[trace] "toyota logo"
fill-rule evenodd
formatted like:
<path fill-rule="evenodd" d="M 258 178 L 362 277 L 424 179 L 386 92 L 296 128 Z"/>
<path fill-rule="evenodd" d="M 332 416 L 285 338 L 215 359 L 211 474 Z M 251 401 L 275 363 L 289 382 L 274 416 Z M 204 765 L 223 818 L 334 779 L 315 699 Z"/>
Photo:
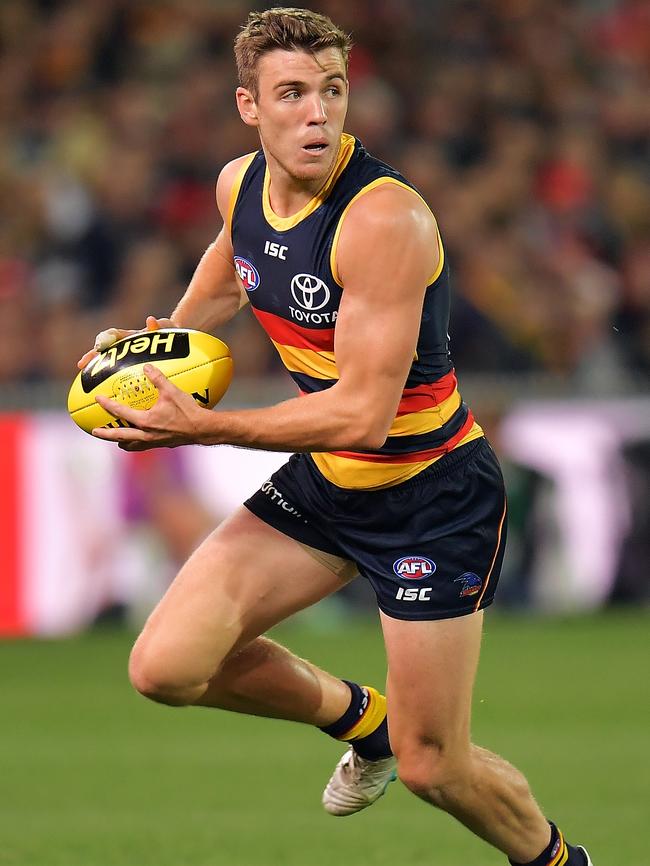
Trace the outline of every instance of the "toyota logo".
<path fill-rule="evenodd" d="M 291 292 L 294 299 L 299 306 L 306 310 L 314 311 L 322 309 L 330 300 L 330 291 L 326 284 L 319 278 L 309 274 L 301 273 L 294 276 L 291 283 Z"/>

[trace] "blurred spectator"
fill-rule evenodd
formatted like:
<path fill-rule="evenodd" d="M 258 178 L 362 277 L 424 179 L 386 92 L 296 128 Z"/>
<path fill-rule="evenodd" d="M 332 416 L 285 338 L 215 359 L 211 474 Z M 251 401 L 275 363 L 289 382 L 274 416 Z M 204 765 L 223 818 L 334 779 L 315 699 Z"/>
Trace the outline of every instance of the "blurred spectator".
<path fill-rule="evenodd" d="M 650 6 L 643 0 L 525 0 L 378 0 L 355 3 L 324 0 L 306 5 L 325 12 L 354 33 L 349 128 L 378 156 L 392 162 L 418 186 L 437 216 L 455 275 L 456 298 L 452 326 L 454 358 L 463 370 L 546 372 L 581 390 L 642 389 L 650 377 L 650 100 Z M 107 0 L 97 5 L 78 0 L 2 0 L 0 16 L 0 383 L 36 378 L 28 341 L 40 337 L 52 378 L 70 379 L 77 358 L 98 330 L 109 325 L 139 326 L 148 312 L 165 315 L 182 292 L 202 251 L 221 228 L 213 197 L 215 177 L 228 159 L 257 147 L 255 135 L 237 119 L 231 42 L 253 4 L 242 0 Z M 243 312 L 224 335 L 241 361 L 240 376 L 280 370 L 254 322 Z"/>

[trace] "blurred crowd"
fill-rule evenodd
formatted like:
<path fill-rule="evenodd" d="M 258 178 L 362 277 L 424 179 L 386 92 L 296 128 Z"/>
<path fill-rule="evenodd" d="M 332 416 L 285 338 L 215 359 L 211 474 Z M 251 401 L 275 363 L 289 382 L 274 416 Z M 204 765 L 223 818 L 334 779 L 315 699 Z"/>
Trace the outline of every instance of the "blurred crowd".
<path fill-rule="evenodd" d="M 419 188 L 437 216 L 454 274 L 452 349 L 457 368 L 472 371 L 547 373 L 585 393 L 647 387 L 650 367 L 650 4 L 643 0 L 322 0 L 304 5 L 325 13 L 354 36 L 348 128 L 376 155 L 396 166 Z M 167 315 L 182 293 L 202 253 L 221 227 L 213 193 L 217 173 L 227 161 L 258 146 L 254 133 L 240 122 L 234 103 L 233 40 L 249 10 L 271 5 L 231 0 L 3 0 L 0 4 L 0 383 L 69 379 L 96 332 L 109 326 L 140 327 L 147 314 Z M 249 313 L 242 312 L 223 335 L 231 345 L 240 377 L 280 371 L 272 348 Z"/>

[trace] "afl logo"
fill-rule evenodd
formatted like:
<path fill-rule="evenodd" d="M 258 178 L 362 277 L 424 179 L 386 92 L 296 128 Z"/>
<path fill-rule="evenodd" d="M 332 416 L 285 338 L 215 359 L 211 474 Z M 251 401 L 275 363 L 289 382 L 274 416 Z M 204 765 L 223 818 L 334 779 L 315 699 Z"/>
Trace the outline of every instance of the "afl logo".
<path fill-rule="evenodd" d="M 291 292 L 294 299 L 299 306 L 306 310 L 313 311 L 322 309 L 330 300 L 330 290 L 322 280 L 315 276 L 302 273 L 294 276 L 291 282 Z"/>
<path fill-rule="evenodd" d="M 254 265 L 246 259 L 238 256 L 234 256 L 234 263 L 236 271 L 246 291 L 253 291 L 260 285 L 260 276 Z"/>
<path fill-rule="evenodd" d="M 404 579 L 415 580 L 420 580 L 430 576 L 436 571 L 436 567 L 435 563 L 427 558 L 419 556 L 407 556 L 401 558 L 394 562 L 393 569 L 397 576 Z"/>

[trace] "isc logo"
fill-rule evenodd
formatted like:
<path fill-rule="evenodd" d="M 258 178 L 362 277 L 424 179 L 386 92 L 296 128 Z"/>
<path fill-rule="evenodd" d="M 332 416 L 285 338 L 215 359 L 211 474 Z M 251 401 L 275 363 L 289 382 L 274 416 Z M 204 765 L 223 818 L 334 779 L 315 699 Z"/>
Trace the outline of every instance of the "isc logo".
<path fill-rule="evenodd" d="M 429 601 L 431 597 L 432 587 L 412 587 L 406 588 L 400 587 L 397 592 L 395 597 L 397 600 L 410 601 L 414 601 L 418 600 L 423 601 Z"/>
<path fill-rule="evenodd" d="M 264 253 L 270 256 L 278 258 L 286 262 L 286 254 L 288 250 L 288 247 L 277 243 L 266 240 L 264 248 Z"/>
<path fill-rule="evenodd" d="M 398 577 L 413 580 L 421 580 L 433 574 L 436 569 L 435 563 L 426 557 L 416 556 L 411 555 L 401 558 L 394 562 L 393 567 L 394 572 Z"/>

